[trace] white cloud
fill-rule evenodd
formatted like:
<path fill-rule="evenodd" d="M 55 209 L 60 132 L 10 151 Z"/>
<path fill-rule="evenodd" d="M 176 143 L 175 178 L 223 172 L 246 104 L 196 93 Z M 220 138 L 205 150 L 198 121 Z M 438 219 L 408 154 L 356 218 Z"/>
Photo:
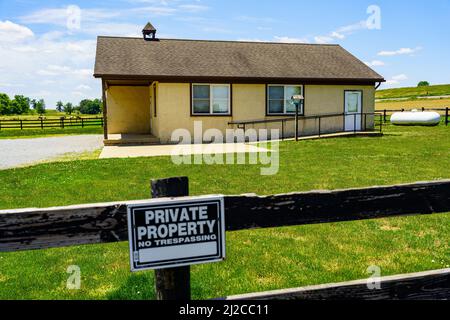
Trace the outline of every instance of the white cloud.
<path fill-rule="evenodd" d="M 209 10 L 209 7 L 203 5 L 191 4 L 187 4 L 185 5 L 180 5 L 178 8 L 186 12 L 195 13 Z"/>
<path fill-rule="evenodd" d="M 386 84 L 389 85 L 396 85 L 403 81 L 405 81 L 409 79 L 407 75 L 403 74 L 399 74 L 399 75 L 394 76 L 386 81 Z"/>
<path fill-rule="evenodd" d="M 140 37 L 142 36 L 141 32 L 143 27 L 142 25 L 133 24 L 129 23 L 94 23 L 90 24 L 83 25 L 80 31 L 86 34 L 94 36 L 100 35 L 107 36 L 114 36 L 135 37 Z"/>
<path fill-rule="evenodd" d="M 274 36 L 274 38 L 270 40 L 265 40 L 257 38 L 241 38 L 236 41 L 253 42 L 264 42 L 291 43 L 307 43 L 309 39 L 303 38 L 294 38 L 283 36 Z"/>
<path fill-rule="evenodd" d="M 230 34 L 233 32 L 229 29 L 220 27 L 212 26 L 207 26 L 200 29 L 204 32 L 211 33 L 219 33 L 226 34 Z"/>
<path fill-rule="evenodd" d="M 173 15 L 177 12 L 177 8 L 165 7 L 146 6 L 146 7 L 135 8 L 122 12 L 125 14 L 131 13 L 134 15 L 141 15 L 160 16 L 169 16 Z"/>
<path fill-rule="evenodd" d="M 274 37 L 275 41 L 282 43 L 307 43 L 308 41 L 308 39 L 304 38 L 293 38 L 284 36 L 282 37 L 276 36 Z"/>
<path fill-rule="evenodd" d="M 61 8 L 51 8 L 43 9 L 35 11 L 30 14 L 23 16 L 19 18 L 22 23 L 31 24 L 50 24 L 65 27 L 70 16 L 69 6 Z M 121 15 L 120 11 L 101 9 L 81 9 L 81 20 L 84 22 L 92 22 L 109 19 L 117 17 Z"/>
<path fill-rule="evenodd" d="M 82 92 L 78 91 L 73 91 L 70 93 L 74 96 L 80 97 L 81 98 L 85 96 L 86 95 Z"/>
<path fill-rule="evenodd" d="M 272 18 L 266 17 L 258 17 L 242 15 L 235 18 L 234 19 L 238 21 L 256 23 L 271 23 L 276 22 L 276 20 Z"/>
<path fill-rule="evenodd" d="M 397 81 L 403 81 L 408 79 L 408 75 L 407 77 L 405 74 L 402 74 L 394 76 L 391 78 Z"/>
<path fill-rule="evenodd" d="M 82 84 L 78 86 L 75 89 L 79 91 L 88 91 L 93 89 L 91 87 L 87 85 Z"/>
<path fill-rule="evenodd" d="M 256 38 L 241 38 L 236 41 L 249 42 L 267 42 L 267 40 L 264 40 Z"/>
<path fill-rule="evenodd" d="M 385 66 L 385 63 L 383 61 L 377 60 L 372 60 L 374 61 L 364 62 L 364 63 L 370 67 L 376 67 Z"/>
<path fill-rule="evenodd" d="M 30 29 L 25 26 L 20 25 L 12 22 L 8 20 L 4 21 L 0 21 L 0 42 L 20 42 L 34 37 L 34 34 L 31 29 Z"/>
<path fill-rule="evenodd" d="M 331 42 L 333 42 L 334 38 L 329 36 L 316 36 L 315 38 L 314 36 L 314 41 L 319 44 L 327 44 Z"/>
<path fill-rule="evenodd" d="M 323 35 L 315 36 L 314 39 L 315 42 L 321 44 L 325 44 L 334 42 L 336 40 L 342 40 L 346 38 L 347 36 L 352 34 L 358 31 L 368 29 L 368 25 L 366 20 L 349 25 L 340 27 L 326 35 Z"/>
<path fill-rule="evenodd" d="M 391 51 L 381 51 L 377 54 L 380 56 L 390 56 L 407 55 L 411 55 L 423 49 L 421 48 L 423 47 L 417 47 L 415 48 L 401 48 L 397 50 Z"/>
<path fill-rule="evenodd" d="M 11 96 L 22 94 L 34 98 L 45 98 L 48 108 L 54 108 L 57 100 L 63 100 L 67 102 L 78 103 L 81 95 L 73 95 L 70 89 L 80 87 L 73 90 L 84 93 L 83 98 L 97 98 L 101 95 L 100 82 L 92 76 L 94 63 L 96 40 L 78 40 L 68 37 L 57 37 L 55 33 L 50 38 L 47 34 L 39 37 L 35 35 L 12 44 L 0 37 L 0 65 L 2 86 L 0 91 L 4 92 Z M 93 90 L 87 90 L 88 86 Z M 30 30 L 29 35 L 34 33 Z"/>

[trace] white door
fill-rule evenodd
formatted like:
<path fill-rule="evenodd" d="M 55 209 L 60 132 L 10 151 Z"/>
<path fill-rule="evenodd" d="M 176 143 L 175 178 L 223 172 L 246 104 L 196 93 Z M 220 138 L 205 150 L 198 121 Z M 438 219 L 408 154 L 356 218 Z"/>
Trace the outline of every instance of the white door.
<path fill-rule="evenodd" d="M 362 115 L 362 91 L 345 91 L 345 96 L 344 100 L 345 106 L 345 131 L 361 131 Z"/>

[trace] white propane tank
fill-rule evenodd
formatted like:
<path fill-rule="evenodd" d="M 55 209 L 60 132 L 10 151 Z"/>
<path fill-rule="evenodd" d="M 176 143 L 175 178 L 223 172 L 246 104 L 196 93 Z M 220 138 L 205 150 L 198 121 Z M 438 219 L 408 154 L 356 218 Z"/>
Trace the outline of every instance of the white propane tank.
<path fill-rule="evenodd" d="M 407 125 L 412 126 L 410 125 L 423 126 L 435 126 L 440 123 L 441 117 L 439 113 L 435 112 L 420 112 L 415 109 L 410 112 L 397 112 L 392 115 L 390 120 L 392 124 L 397 125 Z"/>

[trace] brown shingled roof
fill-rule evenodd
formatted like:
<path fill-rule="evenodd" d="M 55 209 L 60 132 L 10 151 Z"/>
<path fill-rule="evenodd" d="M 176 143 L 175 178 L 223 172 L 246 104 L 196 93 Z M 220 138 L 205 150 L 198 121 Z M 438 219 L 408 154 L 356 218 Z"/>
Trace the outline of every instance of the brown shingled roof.
<path fill-rule="evenodd" d="M 383 77 L 338 45 L 294 44 L 228 41 L 180 40 L 162 39 L 157 42 L 149 42 L 139 38 L 105 37 L 98 37 L 94 76 L 111 79 L 145 79 L 164 80 L 213 78 L 250 80 L 281 79 L 327 81 L 364 81 L 370 83 L 384 81 Z"/>

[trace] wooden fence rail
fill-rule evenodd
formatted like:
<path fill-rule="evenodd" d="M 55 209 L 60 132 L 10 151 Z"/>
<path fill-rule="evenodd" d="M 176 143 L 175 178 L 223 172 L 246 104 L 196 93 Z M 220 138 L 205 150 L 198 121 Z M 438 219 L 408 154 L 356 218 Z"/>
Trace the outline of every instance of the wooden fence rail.
<path fill-rule="evenodd" d="M 420 214 L 445 213 L 450 211 L 450 179 L 442 181 L 417 183 L 383 187 L 329 191 L 317 191 L 267 196 L 262 197 L 254 195 L 225 196 L 226 231 L 232 231 L 259 228 L 265 228 L 357 220 Z M 47 248 L 86 244 L 128 241 L 127 220 L 127 205 L 140 201 L 90 204 L 61 207 L 33 209 L 5 210 L 0 211 L 0 252 Z"/>
<path fill-rule="evenodd" d="M 379 289 L 370 289 L 367 284 L 374 279 L 365 279 L 338 283 L 318 285 L 297 288 L 277 290 L 272 291 L 231 296 L 218 299 L 219 300 L 380 300 L 384 299 L 397 300 L 411 300 L 448 299 L 450 296 L 450 269 L 435 270 L 415 273 L 382 277 L 378 278 L 379 284 Z"/>

